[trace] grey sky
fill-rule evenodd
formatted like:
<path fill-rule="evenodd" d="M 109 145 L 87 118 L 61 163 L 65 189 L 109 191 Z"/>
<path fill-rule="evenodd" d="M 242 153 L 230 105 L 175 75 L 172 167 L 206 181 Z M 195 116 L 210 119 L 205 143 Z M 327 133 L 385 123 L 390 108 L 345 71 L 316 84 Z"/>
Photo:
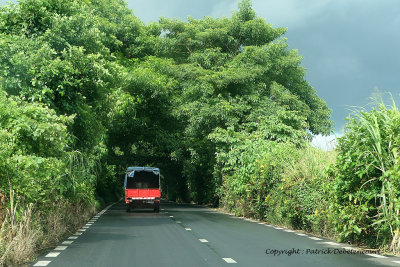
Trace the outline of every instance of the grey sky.
<path fill-rule="evenodd" d="M 364 106 L 370 102 L 370 98 L 378 87 L 381 92 L 391 92 L 400 107 L 400 36 L 398 32 L 400 28 L 400 0 L 252 0 L 254 8 L 258 16 L 265 18 L 268 22 L 275 26 L 288 27 L 287 35 L 290 48 L 297 49 L 304 59 L 302 64 L 307 70 L 306 78 L 316 90 L 318 95 L 325 100 L 333 111 L 332 118 L 335 122 L 335 131 L 341 134 L 350 106 Z M 129 8 L 133 9 L 135 14 L 145 22 L 157 21 L 159 17 L 174 17 L 184 19 L 189 15 L 195 18 L 201 18 L 205 16 L 217 17 L 230 15 L 237 7 L 238 0 L 127 0 Z M 0 0 L 0 4 L 4 4 L 6 0 Z"/>

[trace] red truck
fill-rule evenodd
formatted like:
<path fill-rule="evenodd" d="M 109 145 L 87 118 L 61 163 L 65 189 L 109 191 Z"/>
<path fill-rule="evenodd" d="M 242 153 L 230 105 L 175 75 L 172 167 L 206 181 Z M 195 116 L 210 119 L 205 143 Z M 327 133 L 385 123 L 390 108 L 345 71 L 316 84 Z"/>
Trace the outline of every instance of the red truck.
<path fill-rule="evenodd" d="M 153 208 L 154 212 L 159 212 L 161 192 L 160 183 L 160 172 L 159 168 L 149 167 L 128 167 L 126 172 L 124 184 L 125 194 L 126 211 L 129 212 L 135 207 L 140 208 Z"/>

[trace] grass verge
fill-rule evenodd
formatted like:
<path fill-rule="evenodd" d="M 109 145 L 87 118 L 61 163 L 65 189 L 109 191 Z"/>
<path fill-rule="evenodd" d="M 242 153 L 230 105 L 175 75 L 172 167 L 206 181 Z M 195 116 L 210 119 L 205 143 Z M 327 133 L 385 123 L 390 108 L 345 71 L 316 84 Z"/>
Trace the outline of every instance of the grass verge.
<path fill-rule="evenodd" d="M 25 205 L 15 194 L 12 190 L 9 197 L 9 207 L 2 209 L 3 219 L 0 230 L 0 266 L 20 266 L 35 259 L 40 253 L 53 247 L 70 234 L 74 232 L 90 218 L 95 213 L 96 209 L 95 202 L 87 203 L 76 201 L 61 200 L 56 203 L 50 203 L 41 206 Z"/>

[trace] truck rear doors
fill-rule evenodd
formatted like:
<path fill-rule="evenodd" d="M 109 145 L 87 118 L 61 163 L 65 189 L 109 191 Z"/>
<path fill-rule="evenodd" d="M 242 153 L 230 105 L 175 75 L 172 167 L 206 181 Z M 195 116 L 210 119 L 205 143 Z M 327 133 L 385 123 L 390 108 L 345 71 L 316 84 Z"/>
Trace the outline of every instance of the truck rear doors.
<path fill-rule="evenodd" d="M 125 190 L 125 202 L 127 205 L 127 211 L 129 211 L 135 207 L 143 207 L 141 208 L 151 207 L 157 212 L 159 211 L 159 207 L 161 194 L 160 185 L 160 171 L 158 168 L 150 167 L 129 167 L 125 176 L 124 188 Z"/>

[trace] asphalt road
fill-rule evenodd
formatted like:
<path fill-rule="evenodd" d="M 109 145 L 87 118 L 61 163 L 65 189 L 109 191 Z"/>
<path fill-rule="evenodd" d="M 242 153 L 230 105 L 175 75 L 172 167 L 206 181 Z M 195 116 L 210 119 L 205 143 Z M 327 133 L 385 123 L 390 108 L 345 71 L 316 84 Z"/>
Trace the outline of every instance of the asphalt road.
<path fill-rule="evenodd" d="M 94 266 L 98 267 L 105 266 L 171 266 L 175 267 L 202 266 L 323 266 L 400 266 L 400 258 L 394 257 L 383 257 L 377 254 L 365 255 L 349 250 L 349 246 L 324 239 L 268 225 L 258 222 L 223 214 L 211 209 L 196 206 L 162 202 L 160 214 L 149 210 L 135 210 L 127 214 L 123 203 L 118 203 L 103 211 L 94 217 L 76 234 L 69 237 L 53 250 L 40 256 L 31 266 Z"/>

